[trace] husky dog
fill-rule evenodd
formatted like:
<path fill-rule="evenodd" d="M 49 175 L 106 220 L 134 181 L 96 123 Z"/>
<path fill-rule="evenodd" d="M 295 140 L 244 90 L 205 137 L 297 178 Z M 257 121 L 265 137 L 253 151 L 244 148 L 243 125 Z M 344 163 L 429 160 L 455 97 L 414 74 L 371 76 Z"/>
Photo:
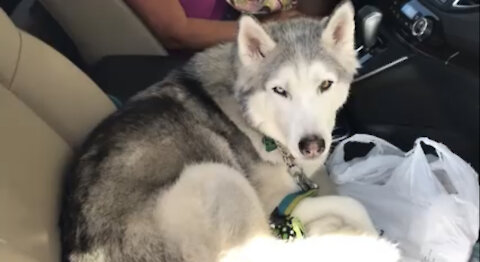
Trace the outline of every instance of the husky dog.
<path fill-rule="evenodd" d="M 358 65 L 354 48 L 354 11 L 350 2 L 343 2 L 325 22 L 304 18 L 262 26 L 250 17 L 240 18 L 237 42 L 218 46 L 198 54 L 183 68 L 174 72 L 163 81 L 137 95 L 97 127 L 86 142 L 67 182 L 66 193 L 61 220 L 65 260 L 73 262 L 174 261 L 285 261 L 298 258 L 310 261 L 397 261 L 398 253 L 394 245 L 370 235 L 374 229 L 364 209 L 354 200 L 336 196 L 307 198 L 298 205 L 293 214 L 305 223 L 307 238 L 289 243 L 277 240 L 269 233 L 268 216 L 286 195 L 300 189 L 288 172 L 279 149 L 267 153 L 262 142 L 264 135 L 272 138 L 288 150 L 308 177 L 321 167 L 325 160 L 331 144 L 336 112 L 346 100 L 350 83 Z M 341 230 L 343 234 L 324 234 Z"/>

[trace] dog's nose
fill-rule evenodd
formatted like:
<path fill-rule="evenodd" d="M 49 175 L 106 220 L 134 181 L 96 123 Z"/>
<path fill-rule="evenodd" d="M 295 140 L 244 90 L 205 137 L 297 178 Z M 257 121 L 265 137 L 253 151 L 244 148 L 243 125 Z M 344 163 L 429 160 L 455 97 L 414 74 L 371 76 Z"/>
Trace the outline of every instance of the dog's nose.
<path fill-rule="evenodd" d="M 325 140 L 315 135 L 311 135 L 305 137 L 301 139 L 298 145 L 301 153 L 307 158 L 311 159 L 315 158 L 321 154 L 325 149 Z"/>

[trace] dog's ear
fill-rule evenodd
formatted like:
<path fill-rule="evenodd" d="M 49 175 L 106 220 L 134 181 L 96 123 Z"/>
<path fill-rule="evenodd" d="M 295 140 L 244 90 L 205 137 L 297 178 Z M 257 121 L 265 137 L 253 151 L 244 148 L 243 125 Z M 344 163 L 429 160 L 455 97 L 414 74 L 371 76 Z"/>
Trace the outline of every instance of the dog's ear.
<path fill-rule="evenodd" d="M 355 13 L 353 5 L 350 1 L 343 1 L 335 9 L 326 23 L 324 30 L 321 37 L 322 45 L 339 55 L 342 58 L 346 58 L 341 63 L 349 69 L 355 70 L 358 65 L 354 44 L 355 36 L 355 24 L 354 17 Z"/>
<path fill-rule="evenodd" d="M 249 16 L 243 16 L 239 21 L 239 28 L 237 40 L 238 50 L 238 55 L 241 62 L 244 66 L 248 66 L 253 65 L 261 61 L 265 56 L 270 51 L 275 48 L 276 44 L 260 24 L 253 18 Z"/>

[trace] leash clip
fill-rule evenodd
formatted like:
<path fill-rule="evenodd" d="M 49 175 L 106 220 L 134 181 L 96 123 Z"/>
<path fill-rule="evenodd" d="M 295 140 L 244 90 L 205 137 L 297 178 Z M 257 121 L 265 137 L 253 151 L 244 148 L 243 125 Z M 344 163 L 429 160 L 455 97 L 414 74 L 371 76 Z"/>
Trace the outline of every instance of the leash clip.
<path fill-rule="evenodd" d="M 312 189 L 318 189 L 319 187 L 317 184 L 307 177 L 304 173 L 298 166 L 291 166 L 293 167 L 289 168 L 289 172 L 291 175 L 295 180 L 297 184 L 302 190 L 303 191 L 308 191 Z M 293 170 L 291 169 L 296 169 L 294 168 L 296 167 L 297 170 Z"/>

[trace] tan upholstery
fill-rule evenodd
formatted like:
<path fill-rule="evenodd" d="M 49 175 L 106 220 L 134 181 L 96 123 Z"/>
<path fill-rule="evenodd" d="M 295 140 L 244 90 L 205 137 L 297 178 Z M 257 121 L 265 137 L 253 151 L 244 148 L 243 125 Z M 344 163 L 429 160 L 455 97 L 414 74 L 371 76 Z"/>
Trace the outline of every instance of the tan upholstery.
<path fill-rule="evenodd" d="M 53 49 L 24 32 L 18 31 L 2 11 L 0 18 L 0 66 L 0 83 L 20 99 L 51 127 L 71 146 L 77 146 L 89 131 L 95 125 L 108 113 L 113 111 L 114 107 L 110 101 L 96 85 L 83 73 L 70 62 Z"/>
<path fill-rule="evenodd" d="M 158 41 L 148 29 L 125 3 L 123 0 L 41 0 L 42 3 L 73 40 L 83 57 L 88 63 L 92 63 L 96 62 L 103 57 L 109 55 L 167 55 L 166 51 Z"/>
<path fill-rule="evenodd" d="M 23 256 L 34 261 L 57 261 L 59 252 L 59 241 L 56 225 L 58 213 L 59 188 L 60 178 L 72 153 L 71 149 L 66 142 L 27 106 L 4 87 L 0 87 L 0 142 L 1 146 L 0 153 L 0 211 L 0 239 L 4 243 L 0 243 L 0 258 L 4 261 L 16 261 Z M 7 255 L 17 259 L 8 259 Z"/>
<path fill-rule="evenodd" d="M 88 77 L 61 55 L 43 43 L 27 34 L 18 30 L 0 9 L 0 261 L 11 262 L 52 262 L 59 261 L 59 238 L 57 226 L 61 177 L 75 149 L 98 122 L 115 110 L 111 102 Z"/>

